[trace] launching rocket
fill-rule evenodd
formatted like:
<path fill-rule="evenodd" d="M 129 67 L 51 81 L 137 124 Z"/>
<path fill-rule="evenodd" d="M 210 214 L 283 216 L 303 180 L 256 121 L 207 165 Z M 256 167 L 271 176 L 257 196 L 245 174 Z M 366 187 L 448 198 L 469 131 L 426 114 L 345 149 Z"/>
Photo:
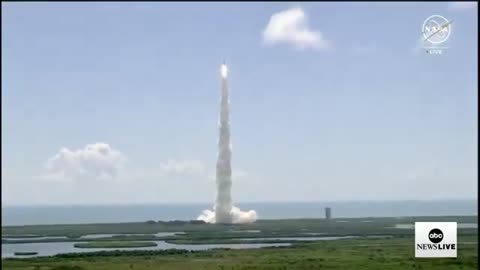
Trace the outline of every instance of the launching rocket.
<path fill-rule="evenodd" d="M 231 147 L 229 95 L 228 86 L 226 61 L 224 59 L 220 69 L 221 77 L 221 91 L 220 110 L 219 129 L 218 152 L 216 167 L 216 183 L 217 191 L 215 205 L 213 211 L 207 209 L 197 218 L 209 223 L 231 224 L 234 223 L 252 223 L 257 219 L 257 215 L 254 210 L 246 211 L 242 211 L 233 205 L 231 193 L 232 183 L 232 168 L 231 161 L 232 151 Z"/>

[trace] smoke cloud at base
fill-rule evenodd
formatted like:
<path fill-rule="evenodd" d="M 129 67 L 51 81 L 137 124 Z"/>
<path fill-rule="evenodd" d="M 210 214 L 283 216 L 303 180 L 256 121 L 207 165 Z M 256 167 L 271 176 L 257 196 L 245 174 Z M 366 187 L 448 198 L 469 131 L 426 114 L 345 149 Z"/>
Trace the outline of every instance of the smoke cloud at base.
<path fill-rule="evenodd" d="M 227 67 L 224 63 L 221 67 L 221 73 L 222 77 L 221 84 L 221 103 L 219 127 L 218 156 L 216 167 L 216 176 L 217 196 L 215 206 L 213 210 L 204 210 L 203 213 L 196 219 L 202 220 L 208 223 L 220 223 L 224 224 L 239 223 L 253 223 L 257 218 L 257 213 L 253 210 L 243 212 L 238 208 L 233 206 L 231 195 L 232 178 L 231 159 L 232 153 L 230 139 L 229 98 L 227 79 Z"/>
<path fill-rule="evenodd" d="M 231 223 L 240 224 L 251 223 L 255 222 L 257 218 L 257 214 L 256 211 L 252 210 L 248 211 L 242 211 L 237 207 L 232 207 L 231 211 L 230 212 L 230 217 Z M 209 210 L 208 209 L 203 211 L 203 213 L 196 219 L 205 221 L 207 223 L 216 223 L 216 220 L 215 211 Z"/>

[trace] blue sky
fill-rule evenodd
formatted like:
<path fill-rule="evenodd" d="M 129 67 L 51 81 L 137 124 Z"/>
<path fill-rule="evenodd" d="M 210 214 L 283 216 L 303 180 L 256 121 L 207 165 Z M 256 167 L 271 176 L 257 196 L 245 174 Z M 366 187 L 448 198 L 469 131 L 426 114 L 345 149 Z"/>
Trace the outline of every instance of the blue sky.
<path fill-rule="evenodd" d="M 2 204 L 93 204 L 187 202 L 213 202 L 215 194 L 214 172 L 217 144 L 220 81 L 219 66 L 224 58 L 228 62 L 231 97 L 234 184 L 232 192 L 235 201 L 290 201 L 416 199 L 468 199 L 477 197 L 478 98 L 477 85 L 478 12 L 476 4 L 419 3 L 130 3 L 2 3 Z M 427 55 L 419 45 L 423 21 L 435 13 L 455 21 L 443 55 Z M 276 14 L 296 9 L 302 13 L 296 18 L 300 32 L 273 35 L 267 43 L 264 34 Z M 97 154 L 104 150 L 109 153 L 104 156 Z"/>

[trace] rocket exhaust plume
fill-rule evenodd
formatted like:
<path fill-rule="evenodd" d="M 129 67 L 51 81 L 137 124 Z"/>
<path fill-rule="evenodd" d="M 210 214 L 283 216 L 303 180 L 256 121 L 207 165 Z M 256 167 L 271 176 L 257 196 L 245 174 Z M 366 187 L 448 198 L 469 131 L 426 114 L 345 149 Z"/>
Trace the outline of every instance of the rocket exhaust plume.
<path fill-rule="evenodd" d="M 219 127 L 219 138 L 218 145 L 219 149 L 216 167 L 216 177 L 217 195 L 213 212 L 210 210 L 204 210 L 203 213 L 197 218 L 208 223 L 221 223 L 225 224 L 238 223 L 251 223 L 255 221 L 257 217 L 256 211 L 252 210 L 245 212 L 242 211 L 238 208 L 233 206 L 231 195 L 232 178 L 231 159 L 232 154 L 230 140 L 229 100 L 229 96 L 227 80 L 227 67 L 225 63 L 221 67 L 221 103 Z"/>

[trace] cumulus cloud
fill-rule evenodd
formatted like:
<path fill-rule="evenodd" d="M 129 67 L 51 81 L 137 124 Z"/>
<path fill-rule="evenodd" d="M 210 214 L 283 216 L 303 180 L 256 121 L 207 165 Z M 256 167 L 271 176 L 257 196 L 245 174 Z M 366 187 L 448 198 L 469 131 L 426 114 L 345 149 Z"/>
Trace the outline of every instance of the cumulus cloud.
<path fill-rule="evenodd" d="M 206 173 L 206 167 L 202 162 L 194 160 L 185 160 L 181 161 L 173 159 L 168 159 L 167 162 L 160 163 L 160 174 L 163 176 L 181 175 L 188 176 L 201 175 Z"/>
<path fill-rule="evenodd" d="M 452 11 L 464 11 L 473 10 L 477 9 L 477 2 L 452 2 L 448 4 L 448 9 Z"/>
<path fill-rule="evenodd" d="M 88 179 L 99 180 L 104 180 L 116 178 L 126 161 L 126 157 L 120 152 L 111 148 L 109 144 L 105 143 L 95 143 L 91 144 L 88 144 L 82 149 L 75 150 L 73 151 L 65 147 L 61 148 L 59 152 L 49 159 L 47 161 L 45 165 L 46 172 L 41 178 L 46 180 L 67 181 L 84 180 Z"/>
<path fill-rule="evenodd" d="M 325 50 L 330 48 L 330 44 L 319 31 L 316 31 L 309 28 L 308 23 L 307 16 L 303 10 L 299 7 L 295 7 L 287 10 L 276 13 L 271 16 L 268 24 L 263 32 L 263 42 L 268 45 L 271 45 L 279 43 L 286 43 L 294 45 L 298 49 L 310 49 Z"/>

